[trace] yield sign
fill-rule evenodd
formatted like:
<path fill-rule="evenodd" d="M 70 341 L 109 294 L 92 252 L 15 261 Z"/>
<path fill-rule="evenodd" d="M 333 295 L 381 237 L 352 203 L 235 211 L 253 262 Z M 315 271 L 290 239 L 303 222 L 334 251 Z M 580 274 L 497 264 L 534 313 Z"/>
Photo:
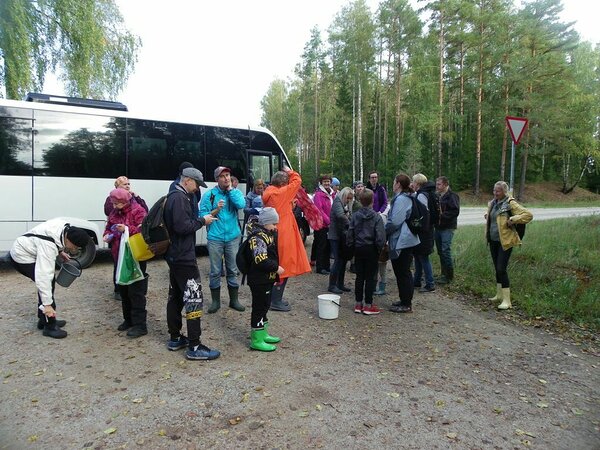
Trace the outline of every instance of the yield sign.
<path fill-rule="evenodd" d="M 508 116 L 506 116 L 506 122 L 508 126 L 513 141 L 516 146 L 518 144 L 526 128 L 528 123 L 528 119 Z"/>

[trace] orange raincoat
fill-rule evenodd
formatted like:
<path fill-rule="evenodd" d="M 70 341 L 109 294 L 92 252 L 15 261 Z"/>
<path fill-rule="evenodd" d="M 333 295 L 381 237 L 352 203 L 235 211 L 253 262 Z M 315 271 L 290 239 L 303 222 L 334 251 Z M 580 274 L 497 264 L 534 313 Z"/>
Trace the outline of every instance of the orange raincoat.
<path fill-rule="evenodd" d="M 279 265 L 283 267 L 285 271 L 280 277 L 282 279 L 297 276 L 311 271 L 305 248 L 301 239 L 297 223 L 292 208 L 292 202 L 301 186 L 302 181 L 300 175 L 293 171 L 289 171 L 289 184 L 284 186 L 271 186 L 267 187 L 262 196 L 264 206 L 274 207 L 279 215 L 278 234 L 278 243 Z"/>

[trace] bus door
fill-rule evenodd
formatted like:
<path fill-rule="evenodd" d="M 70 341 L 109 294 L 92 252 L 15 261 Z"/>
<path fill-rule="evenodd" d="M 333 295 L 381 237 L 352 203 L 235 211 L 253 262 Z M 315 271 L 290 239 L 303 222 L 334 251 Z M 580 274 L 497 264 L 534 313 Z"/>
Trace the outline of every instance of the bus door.
<path fill-rule="evenodd" d="M 248 150 L 248 169 L 247 192 L 250 192 L 253 188 L 255 179 L 262 179 L 265 183 L 269 184 L 273 174 L 279 170 L 280 165 L 280 156 L 270 152 L 254 150 Z"/>

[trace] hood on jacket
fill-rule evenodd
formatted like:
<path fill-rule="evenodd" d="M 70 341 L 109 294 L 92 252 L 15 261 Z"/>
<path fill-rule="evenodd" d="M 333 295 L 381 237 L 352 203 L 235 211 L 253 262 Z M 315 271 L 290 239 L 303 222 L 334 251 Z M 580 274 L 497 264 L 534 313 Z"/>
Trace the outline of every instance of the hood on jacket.
<path fill-rule="evenodd" d="M 365 220 L 370 220 L 379 213 L 375 211 L 370 207 L 361 207 L 359 210 L 354 213 L 356 215 L 363 218 Z"/>
<path fill-rule="evenodd" d="M 421 187 L 418 192 L 428 192 L 435 193 L 436 189 L 436 186 L 434 182 L 432 181 L 428 181 L 422 186 Z"/>

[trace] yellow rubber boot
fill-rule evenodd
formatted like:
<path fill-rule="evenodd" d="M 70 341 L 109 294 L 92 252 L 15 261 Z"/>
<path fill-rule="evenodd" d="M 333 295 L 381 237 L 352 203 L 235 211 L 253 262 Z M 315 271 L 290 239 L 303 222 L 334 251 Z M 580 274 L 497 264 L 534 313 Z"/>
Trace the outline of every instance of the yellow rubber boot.
<path fill-rule="evenodd" d="M 488 298 L 488 300 L 493 301 L 502 301 L 503 299 L 502 289 L 502 285 L 501 283 L 497 283 L 497 287 L 496 294 L 494 297 Z"/>
<path fill-rule="evenodd" d="M 510 292 L 510 288 L 502 288 L 502 296 L 503 300 L 502 302 L 498 307 L 499 310 L 504 310 L 512 308 Z"/>

